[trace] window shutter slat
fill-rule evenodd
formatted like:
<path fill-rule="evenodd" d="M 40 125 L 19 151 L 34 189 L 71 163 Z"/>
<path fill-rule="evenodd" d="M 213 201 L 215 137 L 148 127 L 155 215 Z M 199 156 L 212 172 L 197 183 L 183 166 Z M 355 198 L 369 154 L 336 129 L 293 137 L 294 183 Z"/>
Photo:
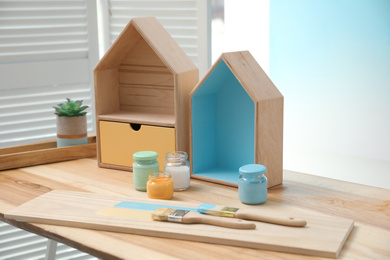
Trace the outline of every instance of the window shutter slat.
<path fill-rule="evenodd" d="M 95 65 L 91 62 L 98 60 L 98 53 L 90 53 L 92 48 L 97 50 L 97 39 L 92 38 L 88 33 L 97 30 L 97 22 L 89 18 L 88 12 L 96 13 L 96 5 L 93 0 L 61 1 L 55 0 L 35 1 L 5 0 L 0 3 L 0 147 L 4 147 L 42 141 L 55 138 L 56 134 L 55 116 L 53 106 L 66 100 L 64 98 L 83 99 L 85 104 L 91 107 L 88 111 L 88 131 L 94 131 L 93 114 L 93 97 L 92 70 Z"/>
<path fill-rule="evenodd" d="M 109 21 L 109 39 L 105 41 L 110 44 L 116 39 L 130 19 L 135 17 L 150 16 L 155 16 L 194 63 L 203 72 L 207 71 L 209 66 L 203 57 L 209 54 L 203 51 L 205 47 L 199 48 L 199 45 L 208 45 L 209 37 L 198 37 L 202 34 L 207 35 L 208 32 L 199 27 L 199 19 L 208 19 L 208 14 L 204 9 L 200 8 L 201 4 L 198 2 L 207 2 L 207 0 L 162 0 L 158 1 L 148 0 L 143 1 L 139 0 L 109 0 L 108 6 L 110 10 L 110 15 L 107 20 Z M 109 47 L 105 45 L 105 50 Z"/>
<path fill-rule="evenodd" d="M 65 53 L 78 52 L 80 56 L 87 57 L 88 46 L 87 37 L 87 21 L 86 10 L 87 6 L 85 1 L 19 1 L 3 1 L 0 6 L 0 63 L 43 60 L 63 58 Z M 58 34 L 73 36 L 71 39 L 65 37 L 57 38 Z"/>
<path fill-rule="evenodd" d="M 89 65 L 88 60 L 85 58 L 83 59 L 60 60 L 54 61 L 42 61 L 31 63 L 22 63 L 0 64 L 1 78 L 2 84 L 0 85 L 0 89 L 11 89 L 12 84 L 12 89 L 21 88 L 38 87 L 52 85 L 61 85 L 84 82 L 85 83 L 89 82 Z M 77 56 L 78 52 L 73 52 L 69 51 L 69 56 Z M 15 56 L 13 60 L 18 60 Z"/>
<path fill-rule="evenodd" d="M 81 0 L 77 1 L 75 0 L 53 1 L 49 1 L 45 0 L 41 1 L 37 0 L 38 1 L 31 1 L 6 0 L 2 0 L 2 9 L 11 10 L 18 8 L 16 9 L 28 9 L 26 10 L 35 9 L 47 9 L 56 8 L 65 10 L 69 9 L 73 9 L 83 7 L 85 7 L 85 0 Z"/>

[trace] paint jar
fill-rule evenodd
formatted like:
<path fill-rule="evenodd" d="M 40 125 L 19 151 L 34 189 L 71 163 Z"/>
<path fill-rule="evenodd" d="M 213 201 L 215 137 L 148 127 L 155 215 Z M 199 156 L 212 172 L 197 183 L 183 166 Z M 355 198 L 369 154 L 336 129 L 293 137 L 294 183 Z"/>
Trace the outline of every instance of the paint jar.
<path fill-rule="evenodd" d="M 149 198 L 156 199 L 163 199 L 167 200 L 172 198 L 174 191 L 174 187 L 172 179 L 170 174 L 166 172 L 162 173 L 158 172 L 154 172 L 149 175 L 149 179 L 147 183 L 147 194 Z"/>
<path fill-rule="evenodd" d="M 187 189 L 190 185 L 190 167 L 189 163 L 187 159 L 188 157 L 187 153 L 179 151 L 172 152 L 166 153 L 166 162 L 164 165 L 164 171 L 171 174 L 174 186 L 174 191 L 182 191 Z"/>
<path fill-rule="evenodd" d="M 265 175 L 264 175 L 266 171 L 266 167 L 262 165 L 258 164 L 250 164 L 242 166 L 238 169 L 240 174 L 238 184 L 239 198 L 242 203 L 249 204 L 260 204 L 265 202 L 267 198 L 267 179 Z"/>
<path fill-rule="evenodd" d="M 133 164 L 133 183 L 136 190 L 141 191 L 146 191 L 148 178 L 150 173 L 157 172 L 159 171 L 159 163 L 155 160 L 158 158 L 158 154 L 156 152 L 152 151 L 140 151 L 133 154 L 133 158 L 135 161 Z"/>

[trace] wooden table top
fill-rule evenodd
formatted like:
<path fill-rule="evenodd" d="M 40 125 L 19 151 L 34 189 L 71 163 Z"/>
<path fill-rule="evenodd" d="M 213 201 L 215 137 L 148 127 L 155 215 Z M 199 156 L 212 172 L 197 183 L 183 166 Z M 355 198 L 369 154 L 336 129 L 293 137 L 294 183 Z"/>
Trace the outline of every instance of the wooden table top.
<path fill-rule="evenodd" d="M 245 248 L 127 234 L 39 224 L 35 224 L 12 221 L 4 218 L 4 213 L 36 197 L 53 189 L 90 192 L 102 194 L 123 195 L 134 197 L 146 198 L 146 193 L 137 191 L 133 188 L 131 172 L 120 171 L 98 167 L 96 159 L 92 158 L 42 165 L 10 170 L 0 171 L 0 220 L 26 230 L 58 241 L 103 259 L 222 259 L 309 259 L 321 259 L 323 258 Z M 355 220 L 355 225 L 338 259 L 390 259 L 390 190 L 377 188 L 319 177 L 295 172 L 285 171 L 283 184 L 268 190 L 267 206 L 275 204 L 288 208 L 307 210 L 332 216 L 351 218 Z M 195 180 L 191 180 L 191 187 L 187 191 L 175 193 L 174 199 L 194 203 L 205 202 L 222 205 L 227 205 L 233 201 L 239 201 L 237 188 Z"/>

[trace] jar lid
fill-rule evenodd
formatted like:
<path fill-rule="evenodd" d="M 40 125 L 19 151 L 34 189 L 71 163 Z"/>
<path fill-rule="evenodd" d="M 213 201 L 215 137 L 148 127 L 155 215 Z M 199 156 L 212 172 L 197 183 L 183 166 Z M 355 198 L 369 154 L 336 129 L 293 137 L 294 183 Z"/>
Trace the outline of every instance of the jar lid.
<path fill-rule="evenodd" d="M 149 179 L 154 179 L 154 178 L 166 180 L 167 181 L 171 179 L 172 175 L 168 172 L 153 172 L 149 174 Z"/>
<path fill-rule="evenodd" d="M 138 160 L 150 160 L 157 159 L 158 157 L 158 153 L 153 151 L 140 151 L 133 154 L 133 159 Z"/>
<path fill-rule="evenodd" d="M 174 152 L 169 152 L 165 154 L 166 158 L 171 159 L 171 158 L 174 159 L 183 159 L 183 158 L 187 159 L 188 155 L 186 152 L 182 151 L 172 151 Z"/>
<path fill-rule="evenodd" d="M 240 167 L 239 170 L 240 174 L 248 176 L 255 176 L 264 174 L 266 172 L 266 168 L 264 165 L 256 164 L 250 164 Z"/>

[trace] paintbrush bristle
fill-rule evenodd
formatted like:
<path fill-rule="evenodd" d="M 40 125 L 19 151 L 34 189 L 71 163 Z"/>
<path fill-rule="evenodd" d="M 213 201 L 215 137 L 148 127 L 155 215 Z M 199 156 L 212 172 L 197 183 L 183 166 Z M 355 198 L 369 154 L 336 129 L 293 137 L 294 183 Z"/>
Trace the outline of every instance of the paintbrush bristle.
<path fill-rule="evenodd" d="M 213 215 L 215 216 L 219 216 L 221 211 L 224 207 L 225 206 L 213 205 L 215 204 L 202 203 L 198 208 L 198 212 L 204 214 Z"/>
<path fill-rule="evenodd" d="M 238 209 L 238 208 L 233 207 L 223 206 L 205 203 L 202 203 L 198 208 L 198 212 L 202 213 L 203 214 L 218 216 L 227 217 L 234 217 L 235 213 Z"/>
<path fill-rule="evenodd" d="M 152 219 L 156 221 L 168 221 L 168 216 L 172 213 L 176 211 L 175 209 L 165 208 L 160 208 L 153 212 L 152 215 Z"/>

